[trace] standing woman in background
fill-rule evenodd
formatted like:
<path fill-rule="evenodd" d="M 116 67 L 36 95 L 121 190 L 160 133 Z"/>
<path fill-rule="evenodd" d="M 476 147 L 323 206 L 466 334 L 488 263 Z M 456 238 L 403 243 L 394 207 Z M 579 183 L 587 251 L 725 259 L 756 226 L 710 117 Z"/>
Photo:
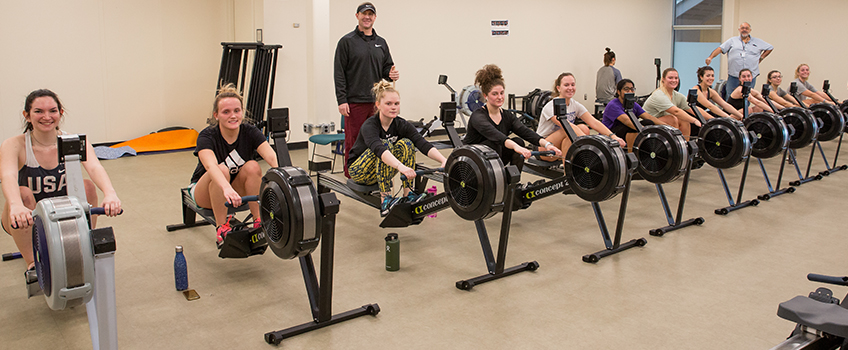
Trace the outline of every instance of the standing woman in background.
<path fill-rule="evenodd" d="M 596 76 L 596 103 L 602 103 L 605 105 L 613 99 L 616 91 L 616 85 L 622 78 L 620 71 L 614 67 L 616 60 L 615 52 L 612 52 L 609 47 L 605 48 L 606 52 L 603 57 L 604 62 L 604 66 L 599 69 Z"/>
<path fill-rule="evenodd" d="M 524 141 L 551 151 L 555 151 L 557 157 L 562 155 L 560 149 L 554 144 L 543 138 L 520 122 L 512 112 L 503 109 L 505 86 L 501 69 L 493 64 L 488 64 L 476 72 L 475 85 L 479 86 L 485 97 L 486 104 L 473 112 L 469 119 L 466 135 L 463 141 L 466 144 L 482 144 L 488 146 L 498 153 L 504 165 L 513 164 L 521 171 L 525 159 L 531 157 L 531 151 L 524 147 Z M 509 139 L 508 136 L 512 133 L 517 134 L 520 138 Z"/>
<path fill-rule="evenodd" d="M 553 143 L 561 149 L 567 151 L 571 145 L 571 141 L 567 136 L 565 131 L 559 121 L 554 114 L 554 99 L 559 98 L 564 98 L 567 106 L 566 117 L 571 127 L 577 136 L 589 135 L 590 128 L 596 131 L 600 134 L 611 138 L 619 143 L 621 147 L 625 147 L 625 141 L 611 132 L 606 126 L 591 115 L 583 105 L 572 98 L 576 93 L 576 80 L 572 73 L 561 73 L 555 81 L 551 96 L 551 100 L 543 107 L 537 131 L 538 134 Z M 585 125 L 575 125 L 574 123 L 578 117 L 585 122 Z M 542 157 L 544 159 L 553 161 L 552 158 Z"/>
<path fill-rule="evenodd" d="M 663 71 L 661 81 L 660 87 L 655 90 L 646 101 L 643 107 L 645 112 L 657 118 L 661 121 L 680 130 L 686 140 L 690 140 L 691 128 L 691 124 L 701 127 L 700 121 L 689 114 L 690 108 L 684 95 L 675 90 L 679 83 L 679 76 L 677 70 L 673 68 L 668 68 Z M 703 117 L 710 120 L 712 116 L 696 106 L 700 111 Z"/>
<path fill-rule="evenodd" d="M 0 180 L 5 201 L 5 206 L 2 215 L 2 228 L 12 236 L 29 269 L 35 268 L 32 244 L 32 229 L 33 219 L 31 214 L 37 202 L 43 199 L 67 195 L 65 165 L 59 163 L 57 143 L 57 136 L 65 133 L 59 129 L 65 111 L 60 100 L 54 92 L 46 89 L 41 89 L 32 92 L 26 97 L 23 114 L 26 123 L 24 133 L 5 140 L 0 147 Z M 105 194 L 101 205 L 108 216 L 116 216 L 121 210 L 121 204 L 105 170 L 100 163 L 90 143 L 86 142 L 86 160 L 82 164 L 91 179 L 83 180 L 87 202 L 96 207 L 98 202 L 97 187 Z M 96 218 L 92 216 L 91 227 L 95 226 Z"/>
<path fill-rule="evenodd" d="M 704 110 L 708 110 L 711 115 L 718 117 L 732 117 L 738 120 L 742 120 L 743 116 L 739 111 L 722 99 L 720 95 L 712 87 L 715 79 L 714 70 L 711 66 L 704 66 L 697 69 L 698 80 L 699 84 L 694 87 L 698 89 L 698 106 Z"/>

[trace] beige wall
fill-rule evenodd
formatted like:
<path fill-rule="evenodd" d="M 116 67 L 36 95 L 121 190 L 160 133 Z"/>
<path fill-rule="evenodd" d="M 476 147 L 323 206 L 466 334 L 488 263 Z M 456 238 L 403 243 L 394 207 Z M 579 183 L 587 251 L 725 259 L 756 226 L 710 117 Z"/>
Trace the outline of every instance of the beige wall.
<path fill-rule="evenodd" d="M 559 72 L 570 71 L 577 75 L 580 100 L 590 108 L 594 97 L 595 72 L 602 64 L 603 47 L 610 46 L 618 56 L 617 68 L 627 77 L 635 80 L 640 93 L 648 93 L 654 84 L 653 58 L 659 57 L 667 64 L 670 60 L 671 44 L 671 6 L 666 0 L 634 1 L 613 0 L 600 3 L 577 1 L 535 1 L 532 6 L 516 6 L 514 1 L 499 0 L 483 3 L 434 0 L 425 4 L 403 1 L 377 2 L 378 15 L 375 27 L 378 33 L 387 39 L 401 76 L 397 85 L 402 95 L 402 115 L 408 119 L 429 119 L 438 114 L 438 103 L 449 98 L 447 90 L 436 82 L 439 74 L 448 74 L 450 83 L 456 90 L 473 83 L 474 72 L 485 64 L 494 63 L 503 67 L 508 93 L 524 94 L 537 87 L 548 89 Z M 301 141 L 307 138 L 300 128 L 304 122 L 320 123 L 339 120 L 332 82 L 332 57 L 338 39 L 356 26 L 354 14 L 360 0 L 329 0 L 329 41 L 321 42 L 321 33 L 326 25 L 322 5 L 325 1 L 264 0 L 266 43 L 279 43 L 284 46 L 275 97 L 275 107 L 287 106 L 291 109 L 292 141 Z M 492 38 L 489 33 L 489 20 L 509 18 L 512 34 L 505 38 Z M 315 57 L 322 52 L 327 52 L 331 57 Z M 293 28 L 292 23 L 301 23 L 300 29 Z M 318 28 L 309 27 L 317 20 Z"/>
<path fill-rule="evenodd" d="M 532 2 L 517 7 L 515 1 L 499 0 L 480 2 L 433 0 L 425 6 L 411 6 L 407 1 L 377 2 L 378 16 L 375 27 L 388 41 L 401 76 L 397 85 L 402 95 L 402 115 L 409 119 L 429 119 L 438 114 L 438 103 L 449 98 L 447 90 L 437 84 L 438 74 L 447 74 L 452 87 L 458 90 L 473 83 L 474 73 L 485 64 L 494 63 L 503 69 L 508 93 L 525 94 L 534 88 L 550 89 L 558 73 L 569 71 L 577 75 L 579 101 L 590 108 L 594 97 L 594 82 L 597 69 L 603 65 L 604 48 L 608 46 L 617 53 L 617 66 L 624 76 L 635 80 L 640 92 L 648 92 L 654 81 L 653 57 L 660 57 L 670 63 L 671 7 L 667 0 L 595 2 L 550 0 Z M 332 17 L 334 40 L 353 29 L 355 22 L 354 13 L 359 0 L 333 1 Z M 509 19 L 511 32 L 509 37 L 490 37 L 490 20 Z"/>
<path fill-rule="evenodd" d="M 794 77 L 794 70 L 801 63 L 809 64 L 811 68 L 810 83 L 818 89 L 822 87 L 823 80 L 828 79 L 831 83 L 831 91 L 834 96 L 840 99 L 848 98 L 846 87 L 848 80 L 848 73 L 842 60 L 848 52 L 844 44 L 845 40 L 844 17 L 848 10 L 848 2 L 841 0 L 818 0 L 811 4 L 814 8 L 807 6 L 801 7 L 797 1 L 783 0 L 736 0 L 737 14 L 734 18 L 734 25 L 726 28 L 727 37 L 738 34 L 738 24 L 744 20 L 752 25 L 752 35 L 761 38 L 774 46 L 775 50 L 760 66 L 761 76 L 758 80 L 758 85 L 764 84 L 766 74 L 771 70 L 776 69 L 781 71 L 784 77 L 782 87 L 787 90 Z"/>
<path fill-rule="evenodd" d="M 25 96 L 36 88 L 48 88 L 55 91 L 66 105 L 67 112 L 64 130 L 87 133 L 92 143 L 129 140 L 166 127 L 179 125 L 201 129 L 209 112 L 221 55 L 220 41 L 233 41 L 237 21 L 234 11 L 241 6 L 232 0 L 190 0 L 170 1 L 132 0 L 122 1 L 88 0 L 73 1 L 46 0 L 42 1 L 4 1 L 0 17 L 0 44 L 3 48 L 0 89 L 0 138 L 4 139 L 21 131 L 21 113 Z"/>
<path fill-rule="evenodd" d="M 338 121 L 332 82 L 332 57 L 337 40 L 355 27 L 354 11 L 360 0 L 234 0 L 128 1 L 84 0 L 72 2 L 50 0 L 33 2 L 6 1 L 0 15 L 0 38 L 4 50 L 0 86 L 0 139 L 20 132 L 20 113 L 26 93 L 43 86 L 57 91 L 68 109 L 65 130 L 87 132 L 93 142 L 125 141 L 165 127 L 180 125 L 203 129 L 219 67 L 221 41 L 253 41 L 257 27 L 264 30 L 264 42 L 285 45 L 280 53 L 274 107 L 289 106 L 292 117 L 292 141 L 307 140 L 300 124 Z M 595 72 L 601 65 L 604 46 L 615 50 L 623 76 L 636 80 L 638 93 L 648 93 L 654 82 L 653 57 L 659 57 L 668 64 L 671 50 L 671 4 L 666 0 L 638 1 L 613 0 L 601 2 L 539 0 L 525 6 L 515 6 L 515 1 L 464 2 L 432 0 L 426 6 L 406 1 L 378 2 L 377 32 L 387 39 L 402 77 L 397 85 L 403 96 L 402 115 L 409 119 L 429 119 L 438 113 L 438 103 L 449 98 L 446 90 L 436 84 L 438 74 L 446 74 L 455 90 L 472 83 L 474 72 L 488 62 L 503 67 L 509 93 L 523 94 L 536 87 L 549 89 L 555 75 L 569 70 L 578 77 L 578 95 L 584 104 L 591 107 Z M 773 44 L 777 50 L 763 63 L 761 71 L 779 69 L 788 77 L 800 62 L 811 64 L 813 84 L 819 87 L 823 79 L 830 79 L 838 98 L 848 94 L 842 88 L 848 76 L 833 58 L 843 55 L 836 27 L 848 6 L 843 0 L 819 0 L 815 17 L 795 18 L 794 3 L 788 0 L 725 0 L 724 38 L 734 35 L 739 21 L 752 23 L 755 35 Z M 492 39 L 488 33 L 491 19 L 510 19 L 511 36 Z"/>

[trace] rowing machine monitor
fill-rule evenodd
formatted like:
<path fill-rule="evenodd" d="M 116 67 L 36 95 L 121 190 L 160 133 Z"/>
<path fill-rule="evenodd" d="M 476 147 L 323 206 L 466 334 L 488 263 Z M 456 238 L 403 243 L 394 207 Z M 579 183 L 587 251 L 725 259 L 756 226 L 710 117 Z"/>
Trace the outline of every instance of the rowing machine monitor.
<path fill-rule="evenodd" d="M 626 93 L 624 96 L 624 102 L 623 106 L 624 110 L 632 110 L 634 107 L 636 99 L 636 97 L 634 93 Z"/>

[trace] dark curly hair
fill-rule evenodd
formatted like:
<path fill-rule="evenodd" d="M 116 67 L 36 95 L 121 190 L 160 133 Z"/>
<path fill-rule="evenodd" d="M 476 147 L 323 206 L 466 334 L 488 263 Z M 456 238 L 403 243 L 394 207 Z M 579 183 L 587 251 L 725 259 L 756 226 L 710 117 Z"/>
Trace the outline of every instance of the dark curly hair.
<path fill-rule="evenodd" d="M 484 94 L 488 94 L 494 86 L 505 86 L 502 74 L 502 70 L 496 65 L 492 64 L 488 64 L 476 72 L 475 77 L 475 84 L 479 86 L 481 90 Z"/>

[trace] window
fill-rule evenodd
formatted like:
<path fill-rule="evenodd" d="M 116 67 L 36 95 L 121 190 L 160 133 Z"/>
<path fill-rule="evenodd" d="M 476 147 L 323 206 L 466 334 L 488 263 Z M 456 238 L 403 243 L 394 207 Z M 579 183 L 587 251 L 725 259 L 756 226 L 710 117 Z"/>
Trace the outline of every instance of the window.
<path fill-rule="evenodd" d="M 678 70 L 680 77 L 680 91 L 684 93 L 697 84 L 697 69 L 705 64 L 705 60 L 715 48 L 723 42 L 721 37 L 723 4 L 723 0 L 676 0 L 674 5 L 673 48 L 672 65 Z M 711 65 L 717 73 L 716 81 L 718 85 L 718 72 L 720 72 L 720 59 L 713 59 Z"/>

